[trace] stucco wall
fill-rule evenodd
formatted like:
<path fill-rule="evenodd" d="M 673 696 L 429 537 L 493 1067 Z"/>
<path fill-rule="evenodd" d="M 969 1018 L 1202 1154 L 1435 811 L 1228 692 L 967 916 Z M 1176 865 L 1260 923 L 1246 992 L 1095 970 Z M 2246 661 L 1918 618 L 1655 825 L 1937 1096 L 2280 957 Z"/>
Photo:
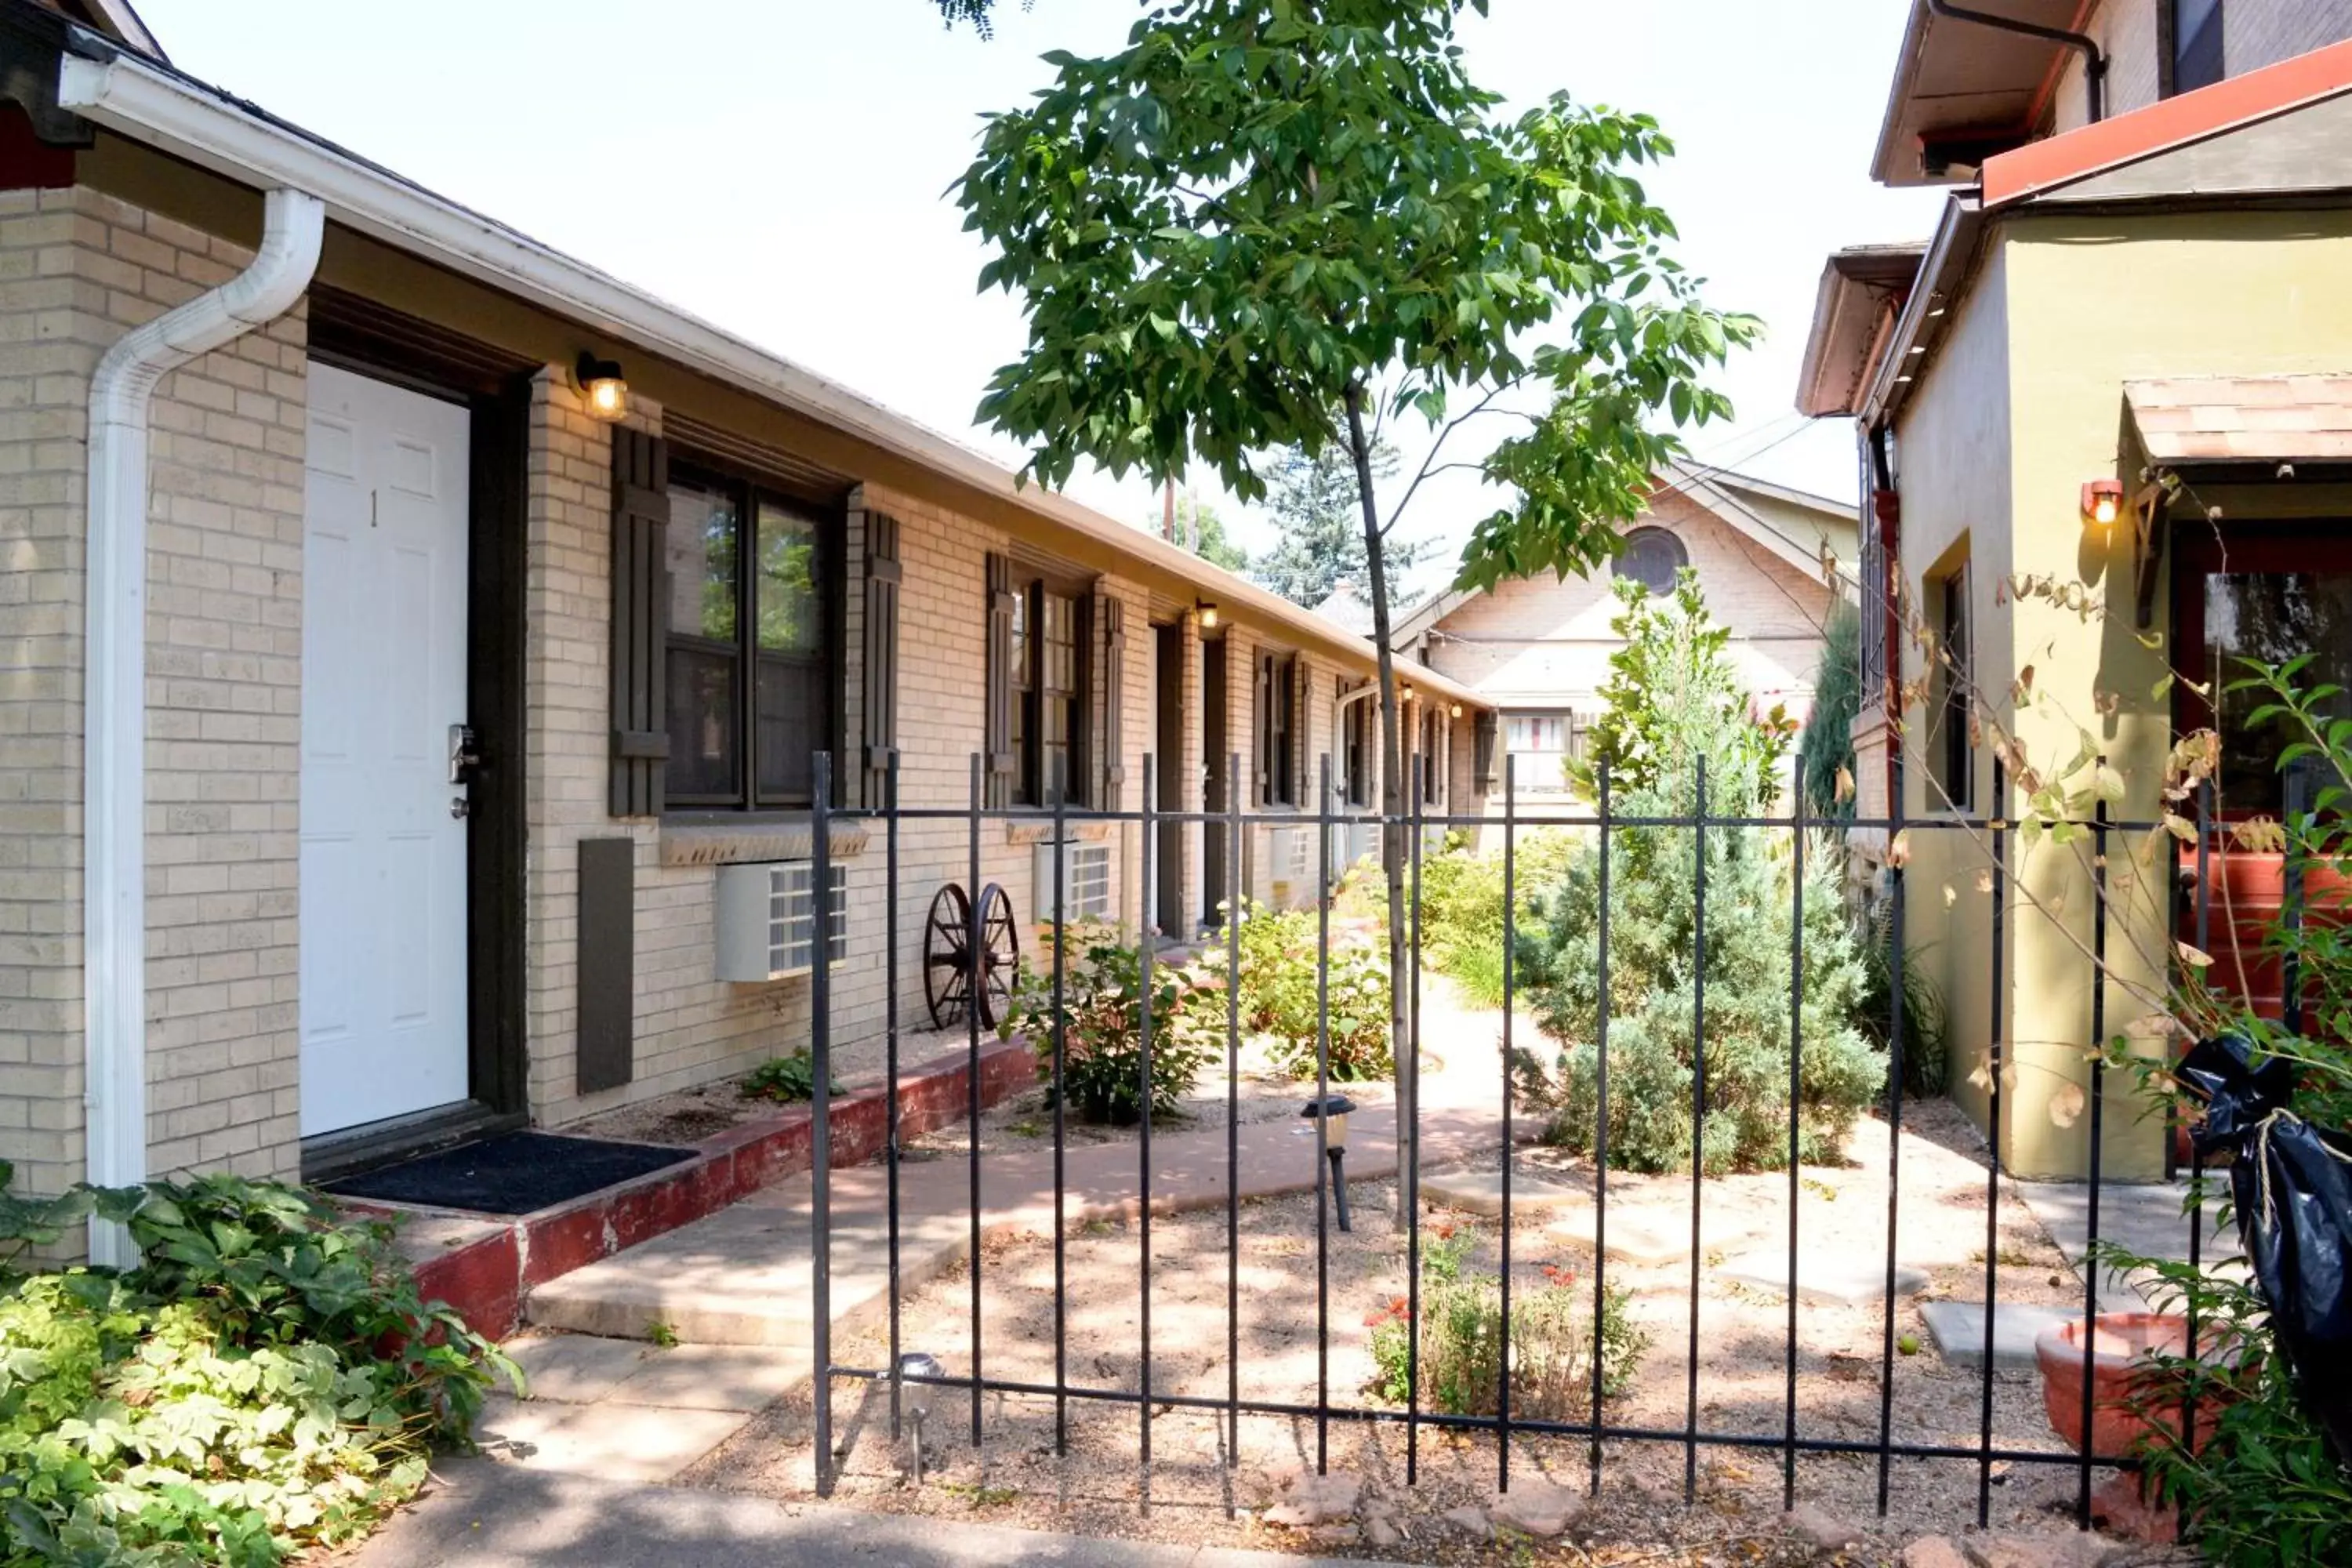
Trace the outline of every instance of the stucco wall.
<path fill-rule="evenodd" d="M 2130 531 L 2102 537 L 2083 528 L 2078 496 L 2084 480 L 2108 476 L 2137 485 L 2126 468 L 2123 383 L 2154 376 L 2336 371 L 2352 360 L 2352 300 L 2332 283 L 2352 267 L 2352 214 L 2236 214 L 2122 219 L 2052 216 L 2012 219 L 1989 239 L 1986 261 L 1899 422 L 1905 581 L 1914 595 L 1964 541 L 1973 563 L 1978 682 L 2038 766 L 2054 771 L 2074 756 L 2086 731 L 2125 782 L 2117 818 L 2153 819 L 2171 736 L 2168 701 L 2155 695 L 2166 662 L 2136 632 Z M 2044 844 L 2031 852 L 2012 843 L 2011 863 L 2021 887 L 2009 911 L 2008 1036 L 2016 1069 L 2001 1136 L 2006 1159 L 2020 1175 L 2080 1173 L 2087 1161 L 2088 1118 L 2051 1112 L 2065 1084 L 2087 1085 L 2093 998 L 2091 868 L 2085 848 Z M 1967 1079 L 1989 1040 L 1990 902 L 1975 878 L 1985 858 L 1973 835 L 1923 827 L 1913 831 L 1909 898 L 1913 958 L 1937 977 L 1953 1010 L 1957 1096 L 1982 1119 L 1985 1093 Z M 2106 868 L 2116 892 L 2107 943 L 2126 979 L 2152 984 L 2169 941 L 2167 851 L 2151 838 L 2114 837 Z M 2162 1137 L 2112 1074 L 2103 1141 L 2108 1173 L 2128 1180 L 2161 1172 Z M 2001 579 L 2018 572 L 2083 584 L 2104 612 L 2086 615 L 2041 600 L 2012 603 Z M 1906 809 L 1931 816 L 1921 716 L 1913 714 Z M 2121 1036 L 2148 1010 L 2124 982 L 2110 982 L 2105 994 L 2105 1035 Z M 2006 688 L 2030 664 L 2042 701 L 2012 712 Z M 2152 632 L 2166 631 L 2168 591 L 2158 584 Z M 1987 799 L 1990 761 L 1979 754 L 1978 799 Z M 1916 647 L 1905 650 L 1908 677 L 1925 672 Z"/>

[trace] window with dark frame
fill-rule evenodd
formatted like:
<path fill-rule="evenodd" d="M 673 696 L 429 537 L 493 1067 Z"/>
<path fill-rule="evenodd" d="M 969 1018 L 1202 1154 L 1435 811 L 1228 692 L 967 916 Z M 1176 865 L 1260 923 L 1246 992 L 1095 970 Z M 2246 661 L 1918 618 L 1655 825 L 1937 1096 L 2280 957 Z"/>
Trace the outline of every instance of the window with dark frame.
<path fill-rule="evenodd" d="M 669 808 L 746 809 L 805 807 L 813 798 L 813 755 L 832 746 L 835 679 L 828 637 L 828 607 L 840 519 L 823 509 L 767 489 L 747 477 L 682 461 L 673 464 L 664 553 L 669 588 L 669 633 L 666 655 L 669 751 L 664 796 Z"/>
<path fill-rule="evenodd" d="M 1970 732 L 1970 692 L 1973 678 L 1972 647 L 1969 614 L 1969 575 L 1965 564 L 1940 580 L 1937 619 L 1937 658 L 1933 681 L 1935 724 L 1934 757 L 1935 779 L 1941 798 L 1930 802 L 1931 809 L 1947 809 L 1964 813 L 1973 809 L 1973 748 Z"/>
<path fill-rule="evenodd" d="M 2160 0 L 2163 33 L 2161 58 L 2164 70 L 2163 97 L 2189 92 L 2218 83 L 2226 77 L 2225 23 L 2225 0 Z"/>
<path fill-rule="evenodd" d="M 1355 806 L 1367 807 L 1372 804 L 1371 764 L 1374 753 L 1372 739 L 1373 701 L 1370 697 L 1361 697 L 1342 709 L 1343 773 L 1346 802 Z M 1346 682 L 1343 677 L 1336 682 L 1336 696 L 1344 699 L 1348 694 Z"/>
<path fill-rule="evenodd" d="M 1264 653 L 1259 656 L 1259 689 L 1255 719 L 1260 806 L 1299 805 L 1294 753 L 1297 721 L 1297 655 Z"/>
<path fill-rule="evenodd" d="M 1424 805 L 1439 804 L 1444 798 L 1444 759 L 1442 754 L 1444 728 L 1446 713 L 1443 706 L 1432 705 L 1425 708 L 1422 718 L 1423 798 Z"/>
<path fill-rule="evenodd" d="M 1016 762 L 1013 804 L 1035 806 L 1087 804 L 1087 725 L 1083 711 L 1087 647 L 1081 628 L 1083 595 L 1034 578 L 1017 590 L 1013 607 L 1012 738 Z"/>

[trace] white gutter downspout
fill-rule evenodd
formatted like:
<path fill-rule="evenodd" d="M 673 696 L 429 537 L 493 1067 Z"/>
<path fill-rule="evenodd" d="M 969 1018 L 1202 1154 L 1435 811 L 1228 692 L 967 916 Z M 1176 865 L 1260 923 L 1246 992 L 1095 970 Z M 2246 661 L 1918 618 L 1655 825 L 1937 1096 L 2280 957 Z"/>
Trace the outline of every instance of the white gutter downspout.
<path fill-rule="evenodd" d="M 283 315 L 309 288 L 320 252 L 325 208 L 317 196 L 285 187 L 267 193 L 263 240 L 252 264 L 236 277 L 123 336 L 103 355 L 91 383 L 88 444 L 84 827 L 84 932 L 86 1177 L 93 1185 L 127 1186 L 146 1180 L 144 918 L 145 595 L 150 408 L 152 392 L 165 374 Z M 126 1229 L 93 1218 L 89 1239 L 92 1262 L 124 1267 L 137 1260 Z"/>

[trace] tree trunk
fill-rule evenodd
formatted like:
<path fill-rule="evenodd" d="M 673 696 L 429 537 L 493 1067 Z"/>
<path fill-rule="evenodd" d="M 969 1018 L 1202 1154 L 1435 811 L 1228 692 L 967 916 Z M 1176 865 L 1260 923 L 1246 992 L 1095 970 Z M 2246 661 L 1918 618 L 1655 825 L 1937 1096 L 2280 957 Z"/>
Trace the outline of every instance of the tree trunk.
<path fill-rule="evenodd" d="M 1396 1156 L 1401 1211 L 1405 1200 L 1418 1103 L 1418 1053 L 1408 1029 L 1407 1005 L 1411 981 L 1404 876 L 1407 837 L 1402 820 L 1407 802 L 1391 632 L 1390 604 L 1364 411 L 1365 387 L 1351 381 L 1345 394 L 1349 444 L 1354 462 L 1364 530 L 1368 584 L 1377 658 L 1381 729 L 1381 859 L 1387 894 L 1391 1039 L 1396 1075 Z"/>

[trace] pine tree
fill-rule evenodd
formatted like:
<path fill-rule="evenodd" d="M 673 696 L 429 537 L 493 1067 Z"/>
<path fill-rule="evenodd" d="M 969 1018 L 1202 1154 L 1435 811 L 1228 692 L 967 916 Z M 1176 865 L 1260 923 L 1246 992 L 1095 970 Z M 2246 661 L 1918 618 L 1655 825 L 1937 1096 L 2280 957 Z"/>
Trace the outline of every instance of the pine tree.
<path fill-rule="evenodd" d="M 1300 605 L 1311 608 L 1324 603 L 1340 582 L 1368 582 L 1367 545 L 1360 516 L 1358 478 L 1350 454 L 1342 447 L 1332 444 L 1311 457 L 1295 447 L 1279 456 L 1269 473 L 1267 507 L 1279 531 L 1278 543 L 1257 561 L 1253 574 L 1265 587 Z M 1433 541 L 1385 541 L 1386 566 L 1399 579 L 1433 551 Z M 1394 448 L 1384 440 L 1374 443 L 1370 454 L 1371 473 L 1377 481 L 1392 478 L 1400 463 Z"/>

